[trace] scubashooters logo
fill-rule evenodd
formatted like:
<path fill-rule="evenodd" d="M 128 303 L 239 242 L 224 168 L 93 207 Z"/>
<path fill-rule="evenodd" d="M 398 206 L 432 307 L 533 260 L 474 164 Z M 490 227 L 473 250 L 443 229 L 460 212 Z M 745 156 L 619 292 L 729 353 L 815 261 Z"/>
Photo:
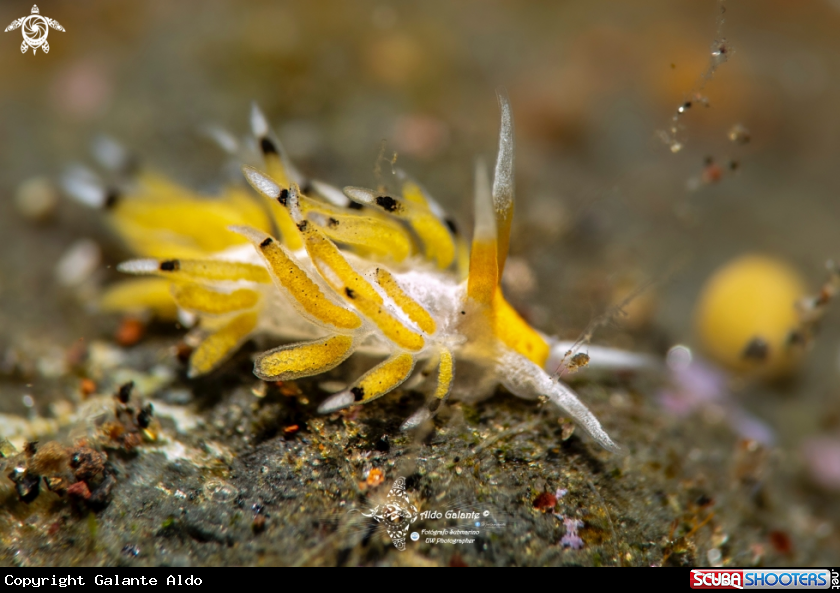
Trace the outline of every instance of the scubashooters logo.
<path fill-rule="evenodd" d="M 379 523 L 383 523 L 392 542 L 398 550 L 404 551 L 406 546 L 405 539 L 411 524 L 415 522 L 418 516 L 417 508 L 411 503 L 405 492 L 406 482 L 405 477 L 399 477 L 395 481 L 387 497 L 387 502 L 383 505 L 378 505 L 361 515 L 375 519 Z"/>
<path fill-rule="evenodd" d="M 692 569 L 690 579 L 690 588 L 697 589 L 819 589 L 837 588 L 837 572 L 824 569 Z"/>
<path fill-rule="evenodd" d="M 15 20 L 6 28 L 4 32 L 8 32 L 22 27 L 23 42 L 21 46 L 21 52 L 25 54 L 30 47 L 33 49 L 33 55 L 37 54 L 37 49 L 41 48 L 44 53 L 48 53 L 50 49 L 47 39 L 49 30 L 51 28 L 65 33 L 65 29 L 55 20 L 40 15 L 38 5 L 33 5 L 30 15 Z"/>

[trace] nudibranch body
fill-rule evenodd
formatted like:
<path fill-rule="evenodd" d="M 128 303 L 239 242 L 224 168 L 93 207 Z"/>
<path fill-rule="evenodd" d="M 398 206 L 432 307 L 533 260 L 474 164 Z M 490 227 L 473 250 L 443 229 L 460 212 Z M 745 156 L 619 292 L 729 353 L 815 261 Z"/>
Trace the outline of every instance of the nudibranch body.
<path fill-rule="evenodd" d="M 246 180 L 264 200 L 256 201 L 242 188 L 230 188 L 219 198 L 211 201 L 157 176 L 141 173 L 132 191 L 118 195 L 80 174 L 72 175 L 65 184 L 72 194 L 86 202 L 106 206 L 113 226 L 137 254 L 145 257 L 120 264 L 120 271 L 146 276 L 113 286 L 103 297 L 103 307 L 112 310 L 152 309 L 164 317 L 186 312 L 196 320 L 195 329 L 202 339 L 189 359 L 191 377 L 213 372 L 252 334 L 269 334 L 290 342 L 257 356 L 253 373 L 267 381 L 286 381 L 316 375 L 334 368 L 358 351 L 386 357 L 346 389 L 326 399 L 318 410 L 327 413 L 380 398 L 410 379 L 431 379 L 430 400 L 402 425 L 411 429 L 432 417 L 453 391 L 462 399 L 485 398 L 500 383 L 517 396 L 527 398 L 548 397 L 607 450 L 618 449 L 593 415 L 570 388 L 553 375 L 572 355 L 573 345 L 550 338 L 531 327 L 506 301 L 499 286 L 508 250 L 514 206 L 512 113 L 506 98 L 500 97 L 502 117 L 498 155 L 492 183 L 483 164 L 476 166 L 474 231 L 471 248 L 427 191 L 400 171 L 398 193 L 351 187 L 340 190 L 324 183 L 305 179 L 290 162 L 256 106 L 250 122 L 262 156 L 262 168 L 242 166 Z M 588 346 L 592 366 L 636 368 L 649 364 L 645 356 Z"/>

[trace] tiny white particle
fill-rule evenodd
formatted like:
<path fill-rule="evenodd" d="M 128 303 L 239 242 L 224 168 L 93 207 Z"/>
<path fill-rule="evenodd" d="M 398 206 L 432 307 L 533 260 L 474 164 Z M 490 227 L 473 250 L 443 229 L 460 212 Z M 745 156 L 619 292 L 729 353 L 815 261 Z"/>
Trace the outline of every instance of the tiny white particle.
<path fill-rule="evenodd" d="M 666 356 L 666 363 L 668 367 L 675 371 L 682 370 L 690 366 L 693 358 L 690 348 L 683 345 L 676 345 L 670 348 Z"/>
<path fill-rule="evenodd" d="M 101 258 L 100 248 L 95 242 L 89 239 L 82 239 L 73 244 L 67 252 L 59 261 L 56 267 L 55 272 L 58 282 L 65 286 L 79 286 L 90 277 L 99 265 Z"/>
<path fill-rule="evenodd" d="M 103 167 L 112 171 L 117 171 L 125 167 L 129 160 L 130 156 L 125 147 L 115 140 L 107 136 L 99 136 L 93 141 L 92 148 L 93 155 L 97 162 Z"/>
<path fill-rule="evenodd" d="M 80 166 L 72 168 L 65 173 L 62 178 L 62 186 L 69 196 L 84 205 L 94 208 L 100 208 L 105 205 L 106 197 L 106 193 L 99 179 L 89 170 Z"/>

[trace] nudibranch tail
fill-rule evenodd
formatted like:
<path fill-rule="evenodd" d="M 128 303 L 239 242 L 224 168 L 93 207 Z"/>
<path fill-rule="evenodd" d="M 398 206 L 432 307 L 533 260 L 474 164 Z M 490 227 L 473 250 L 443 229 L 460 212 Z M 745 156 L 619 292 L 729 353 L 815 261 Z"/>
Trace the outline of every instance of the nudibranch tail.
<path fill-rule="evenodd" d="M 566 413 L 600 445 L 609 451 L 617 452 L 621 450 L 606 433 L 597 419 L 570 388 L 561 382 L 552 379 L 548 373 L 533 363 L 513 353 L 506 353 L 500 361 L 502 384 L 510 391 L 516 395 L 529 399 L 541 396 L 545 396 Z"/>

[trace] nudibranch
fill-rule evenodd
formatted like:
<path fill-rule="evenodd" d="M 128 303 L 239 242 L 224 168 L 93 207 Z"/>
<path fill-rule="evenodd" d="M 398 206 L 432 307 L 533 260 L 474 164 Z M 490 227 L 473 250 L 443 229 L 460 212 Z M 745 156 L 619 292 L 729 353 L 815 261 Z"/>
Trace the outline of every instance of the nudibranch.
<path fill-rule="evenodd" d="M 415 427 L 432 417 L 451 394 L 470 400 L 488 396 L 499 383 L 520 398 L 549 398 L 608 451 L 619 450 L 593 414 L 555 373 L 572 359 L 610 368 L 639 368 L 650 361 L 642 355 L 588 345 L 588 356 L 573 357 L 575 345 L 549 337 L 531 327 L 505 300 L 500 285 L 508 250 L 514 207 L 514 152 L 512 111 L 506 97 L 500 95 L 501 129 L 493 181 L 482 163 L 475 166 L 475 223 L 471 247 L 427 191 L 402 171 L 396 171 L 397 191 L 378 191 L 357 187 L 338 188 L 305 177 L 294 167 L 260 111 L 254 106 L 251 117 L 253 156 L 259 156 L 259 167 L 243 165 L 242 173 L 259 198 L 244 186 L 227 188 L 220 197 L 211 200 L 152 173 L 138 172 L 130 189 L 108 190 L 88 173 L 75 172 L 64 181 L 69 193 L 87 203 L 103 207 L 114 229 L 140 258 L 122 263 L 118 270 L 143 277 L 116 284 L 102 296 L 105 310 L 151 310 L 162 316 L 189 315 L 201 340 L 190 357 L 189 376 L 196 377 L 215 370 L 249 337 L 264 333 L 282 340 L 283 344 L 256 357 L 253 373 L 265 381 L 286 381 L 321 374 L 338 366 L 356 351 L 383 356 L 383 361 L 319 406 L 322 414 L 374 401 L 406 382 L 413 374 L 418 382 L 428 379 L 428 402 L 403 423 L 403 429 Z M 242 155 L 232 137 L 219 133 L 220 142 Z"/>

